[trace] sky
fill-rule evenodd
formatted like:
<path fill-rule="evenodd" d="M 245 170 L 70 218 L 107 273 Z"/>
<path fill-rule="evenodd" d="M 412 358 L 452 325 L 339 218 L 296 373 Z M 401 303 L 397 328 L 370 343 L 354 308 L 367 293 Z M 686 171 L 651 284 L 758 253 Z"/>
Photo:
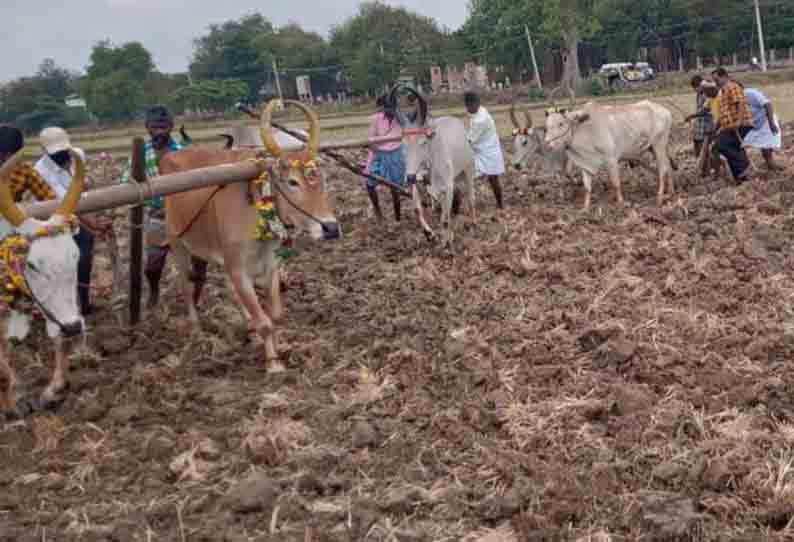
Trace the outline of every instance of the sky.
<path fill-rule="evenodd" d="M 99 40 L 108 39 L 117 44 L 138 40 L 152 53 L 159 70 L 168 73 L 185 71 L 192 54 L 192 40 L 205 33 L 210 24 L 219 23 L 258 11 L 278 26 L 295 21 L 305 28 L 326 36 L 333 25 L 342 23 L 356 12 L 361 0 L 49 0 L 3 0 L 4 31 L 0 35 L 0 82 L 26 75 L 33 75 L 43 58 L 53 58 L 59 66 L 81 71 L 86 67 L 92 46 Z M 435 19 L 442 25 L 456 30 L 463 23 L 467 14 L 467 0 L 384 0 L 388 5 L 400 6 Z"/>

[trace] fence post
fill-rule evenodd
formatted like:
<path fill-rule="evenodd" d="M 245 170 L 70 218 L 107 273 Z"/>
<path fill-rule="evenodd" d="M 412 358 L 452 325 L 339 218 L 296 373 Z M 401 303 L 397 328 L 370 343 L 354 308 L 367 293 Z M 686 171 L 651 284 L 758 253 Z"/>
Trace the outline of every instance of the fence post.
<path fill-rule="evenodd" d="M 141 203 L 131 208 L 130 215 L 131 230 L 130 247 L 130 282 L 129 299 L 130 323 L 133 327 L 140 322 L 141 310 L 142 282 L 143 223 L 144 215 L 144 208 Z M 133 182 L 140 183 L 146 182 L 144 139 L 136 136 L 132 144 L 132 158 L 131 175 Z"/>

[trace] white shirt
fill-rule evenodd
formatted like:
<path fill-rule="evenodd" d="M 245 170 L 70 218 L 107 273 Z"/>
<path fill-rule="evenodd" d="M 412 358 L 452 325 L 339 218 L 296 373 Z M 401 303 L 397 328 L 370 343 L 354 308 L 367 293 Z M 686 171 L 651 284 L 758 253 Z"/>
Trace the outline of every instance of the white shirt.
<path fill-rule="evenodd" d="M 470 115 L 470 126 L 467 139 L 476 152 L 479 147 L 483 146 L 487 147 L 493 144 L 494 140 L 498 144 L 499 141 L 495 123 L 488 111 L 484 107 L 480 107 L 474 115 Z"/>
<path fill-rule="evenodd" d="M 501 175 L 505 173 L 504 162 L 501 145 L 495 123 L 492 117 L 485 108 L 480 107 L 474 115 L 470 115 L 470 126 L 467 135 L 467 139 L 475 154 L 476 176 L 489 175 Z"/>
<path fill-rule="evenodd" d="M 55 192 L 57 199 L 62 199 L 67 192 L 75 171 L 75 167 L 74 163 L 71 164 L 70 171 L 67 171 L 54 162 L 46 153 L 33 167 Z M 85 161 L 85 152 L 81 149 L 77 148 L 72 149 Z"/>

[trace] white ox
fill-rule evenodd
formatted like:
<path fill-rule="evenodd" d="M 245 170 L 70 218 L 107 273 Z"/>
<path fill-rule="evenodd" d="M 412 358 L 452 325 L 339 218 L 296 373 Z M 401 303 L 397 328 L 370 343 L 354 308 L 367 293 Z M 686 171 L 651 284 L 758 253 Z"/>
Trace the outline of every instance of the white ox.
<path fill-rule="evenodd" d="M 435 236 L 424 219 L 421 201 L 416 183 L 417 175 L 424 173 L 425 167 L 429 171 L 430 183 L 429 191 L 432 198 L 440 200 L 441 204 L 443 237 L 444 244 L 449 244 L 453 238 L 453 229 L 451 225 L 451 218 L 456 182 L 463 180 L 465 184 L 465 192 L 470 208 L 471 221 L 476 221 L 474 180 L 475 168 L 473 151 L 467 140 L 465 124 L 462 120 L 452 117 L 429 118 L 427 103 L 422 96 L 410 87 L 395 86 L 392 90 L 391 101 L 396 104 L 396 92 L 403 87 L 418 100 L 418 113 L 413 120 L 401 114 L 400 119 L 403 129 L 406 163 L 406 176 L 412 191 L 413 199 L 423 228 L 428 237 Z"/>
<path fill-rule="evenodd" d="M 77 223 L 74 213 L 84 187 L 85 169 L 81 158 L 74 151 L 71 156 L 75 164 L 75 173 L 68 191 L 58 209 L 50 219 L 43 221 L 28 217 L 14 202 L 8 178 L 22 158 L 21 150 L 0 167 L 0 213 L 5 220 L 0 222 L 1 236 L 0 257 L 2 269 L 3 311 L 0 316 L 3 327 L 0 348 L 0 412 L 8 417 L 19 417 L 41 408 L 47 408 L 58 403 L 67 383 L 68 360 L 63 343 L 63 337 L 73 337 L 84 333 L 84 322 L 78 308 L 77 295 L 77 270 L 79 251 L 73 237 L 76 233 Z M 10 363 L 9 339 L 24 340 L 31 330 L 32 310 L 38 310 L 45 318 L 47 334 L 55 343 L 55 368 L 50 381 L 38 400 L 32 399 L 16 402 L 16 377 Z"/>
<path fill-rule="evenodd" d="M 652 151 L 656 159 L 659 179 L 658 185 L 657 204 L 661 206 L 667 186 L 670 196 L 674 191 L 671 162 L 668 153 L 668 148 L 673 121 L 672 114 L 665 107 L 647 100 L 623 106 L 601 106 L 591 102 L 574 111 L 547 111 L 545 142 L 553 159 L 560 163 L 566 159 L 583 170 L 583 183 L 586 191 L 584 209 L 589 209 L 591 201 L 592 177 L 606 165 L 619 205 L 624 203 L 621 187 L 619 164 L 621 159 L 640 161 L 640 156 L 648 150 Z"/>
<path fill-rule="evenodd" d="M 241 123 L 233 126 L 228 133 L 220 134 L 226 141 L 225 147 L 227 150 L 234 149 L 264 149 L 265 146 L 261 136 L 260 127 Z M 283 152 L 293 152 L 298 151 L 304 148 L 305 144 L 304 142 L 290 135 L 280 131 L 274 131 L 272 135 L 275 142 Z M 299 133 L 308 139 L 308 133 L 304 130 L 294 130 Z"/>

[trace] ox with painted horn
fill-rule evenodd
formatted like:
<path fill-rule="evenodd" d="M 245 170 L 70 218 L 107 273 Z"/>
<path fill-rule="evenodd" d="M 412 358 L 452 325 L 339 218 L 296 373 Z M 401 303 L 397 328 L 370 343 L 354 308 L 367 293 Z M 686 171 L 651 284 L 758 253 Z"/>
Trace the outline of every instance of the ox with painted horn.
<path fill-rule="evenodd" d="M 400 113 L 398 114 L 403 130 L 406 159 L 406 173 L 420 221 L 426 234 L 431 238 L 435 235 L 425 221 L 421 201 L 416 184 L 417 175 L 426 167 L 430 173 L 430 186 L 429 191 L 432 198 L 441 200 L 442 224 L 445 245 L 452 241 L 453 235 L 451 219 L 456 183 L 462 180 L 465 184 L 465 192 L 470 206 L 471 220 L 476 221 L 474 180 L 475 168 L 473 151 L 467 140 L 466 128 L 463 121 L 454 117 L 429 118 L 427 101 L 415 90 L 405 85 L 396 85 L 391 92 L 390 99 L 397 104 L 397 94 L 402 88 L 416 98 L 418 104 L 416 116 L 410 118 Z"/>
<path fill-rule="evenodd" d="M 340 230 L 328 197 L 325 175 L 315 162 L 320 136 L 318 119 L 315 112 L 301 102 L 274 100 L 267 104 L 261 116 L 260 137 L 269 155 L 267 172 L 259 179 L 251 179 L 251 183 L 235 183 L 222 188 L 207 188 L 166 196 L 166 216 L 170 242 L 182 275 L 182 286 L 186 300 L 190 300 L 192 290 L 189 282 L 190 254 L 224 266 L 228 281 L 252 332 L 258 333 L 264 341 L 268 369 L 275 370 L 276 347 L 273 324 L 281 318 L 283 311 L 280 295 L 279 260 L 276 253 L 282 241 L 271 235 L 253 235 L 265 225 L 261 213 L 273 212 L 287 228 L 306 233 L 316 240 L 332 240 L 340 237 Z M 166 174 L 257 159 L 259 152 L 253 149 L 235 150 L 193 148 L 166 155 L 161 162 L 161 173 Z M 309 120 L 310 128 L 305 150 L 285 153 L 272 134 L 271 119 L 275 107 L 281 103 L 300 109 Z M 258 302 L 253 281 L 263 276 L 268 286 L 269 301 L 264 309 Z M 186 302 L 191 322 L 198 327 L 198 316 L 192 302 Z"/>
<path fill-rule="evenodd" d="M 45 221 L 28 217 L 17 205 L 12 194 L 10 177 L 22 158 L 21 149 L 0 167 L 0 213 L 5 220 L 0 225 L 3 237 L 0 243 L 0 319 L 4 325 L 0 348 L 0 377 L 2 384 L 0 391 L 0 408 L 6 416 L 17 417 L 58 404 L 67 383 L 68 360 L 63 339 L 83 334 L 85 325 L 78 306 L 77 291 L 77 273 L 79 250 L 73 238 L 79 228 L 75 212 L 84 187 L 85 167 L 81 157 L 72 151 L 75 172 L 69 188 L 54 215 Z M 15 388 L 16 380 L 10 361 L 9 339 L 24 340 L 29 334 L 33 317 L 37 312 L 45 320 L 47 334 L 55 343 L 55 367 L 51 380 L 38 399 L 28 399 L 17 401 Z"/>

